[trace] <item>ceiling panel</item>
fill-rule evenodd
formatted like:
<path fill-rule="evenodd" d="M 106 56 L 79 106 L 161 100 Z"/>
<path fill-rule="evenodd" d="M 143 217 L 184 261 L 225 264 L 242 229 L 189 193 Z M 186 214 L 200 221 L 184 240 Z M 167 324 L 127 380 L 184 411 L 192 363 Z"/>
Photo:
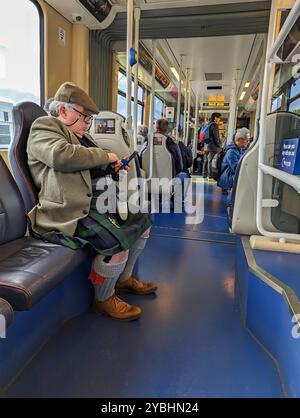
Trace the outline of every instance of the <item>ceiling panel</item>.
<path fill-rule="evenodd" d="M 183 67 L 191 69 L 192 88 L 195 93 L 203 97 L 204 101 L 215 94 L 220 95 L 225 95 L 225 101 L 230 99 L 233 76 L 239 68 L 241 76 L 243 74 L 255 39 L 255 35 L 244 35 L 242 36 L 235 36 L 204 38 L 178 39 L 174 39 L 168 40 L 169 45 L 177 61 L 180 62 L 180 55 L 183 55 Z M 207 81 L 205 77 L 205 73 L 213 73 L 218 72 L 222 73 L 222 81 Z M 216 86 L 222 85 L 222 90 L 215 90 L 207 91 L 207 86 Z"/>
<path fill-rule="evenodd" d="M 270 0 L 260 0 L 262 1 L 244 2 L 225 4 L 211 4 L 207 6 L 198 6 L 179 8 L 173 8 L 145 10 L 141 11 L 140 34 L 141 39 L 183 38 L 221 36 L 258 33 L 265 33 L 268 29 L 270 9 L 271 4 Z M 119 13 L 114 21 L 106 30 L 110 37 L 114 40 L 122 40 L 126 38 L 126 34 L 127 18 L 126 13 Z"/>

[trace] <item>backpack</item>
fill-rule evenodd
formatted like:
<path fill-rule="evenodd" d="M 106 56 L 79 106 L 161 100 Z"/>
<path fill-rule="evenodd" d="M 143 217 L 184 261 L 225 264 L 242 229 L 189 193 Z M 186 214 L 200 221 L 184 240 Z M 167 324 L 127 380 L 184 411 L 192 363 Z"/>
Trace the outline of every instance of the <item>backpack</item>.
<path fill-rule="evenodd" d="M 202 126 L 202 127 L 199 131 L 198 138 L 199 142 L 206 143 L 204 144 L 208 144 L 211 142 L 210 131 L 210 126 L 211 126 L 213 122 L 206 124 Z"/>
<path fill-rule="evenodd" d="M 225 155 L 225 154 L 224 150 L 222 150 L 217 153 L 214 156 L 211 163 L 211 175 L 213 179 L 217 181 L 220 177 L 222 173 L 222 162 Z"/>

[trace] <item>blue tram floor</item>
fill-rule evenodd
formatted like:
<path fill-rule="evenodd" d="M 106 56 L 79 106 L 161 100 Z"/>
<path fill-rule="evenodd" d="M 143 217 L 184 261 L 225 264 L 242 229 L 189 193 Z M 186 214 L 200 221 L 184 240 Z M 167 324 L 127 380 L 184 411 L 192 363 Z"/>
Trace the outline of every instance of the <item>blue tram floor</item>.
<path fill-rule="evenodd" d="M 139 320 L 127 323 L 121 323 L 91 312 L 87 312 L 67 322 L 45 346 L 17 378 L 4 395 L 8 397 L 122 397 L 282 397 L 283 394 L 277 369 L 269 357 L 245 329 L 241 321 L 234 274 L 235 254 L 234 243 L 209 242 L 178 237 L 161 237 L 151 236 L 139 264 L 139 276 L 144 280 L 152 280 L 158 283 L 159 287 L 156 295 L 140 297 L 131 295 L 121 296 L 126 300 L 141 307 L 144 313 Z M 169 215 L 169 223 L 173 222 L 173 215 Z"/>
<path fill-rule="evenodd" d="M 300 300 L 300 275 L 299 268 L 300 258 L 300 254 L 296 254 L 280 252 L 257 250 L 253 251 L 257 265 L 259 266 L 280 280 L 292 289 L 295 290 L 294 291 Z"/>

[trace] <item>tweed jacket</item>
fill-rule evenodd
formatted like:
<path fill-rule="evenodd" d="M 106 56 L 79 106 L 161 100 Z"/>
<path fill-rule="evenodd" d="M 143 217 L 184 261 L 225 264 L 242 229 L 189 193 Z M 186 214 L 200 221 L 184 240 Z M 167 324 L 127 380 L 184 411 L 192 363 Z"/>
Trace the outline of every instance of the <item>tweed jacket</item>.
<path fill-rule="evenodd" d="M 35 120 L 31 128 L 27 146 L 28 164 L 33 180 L 38 191 L 38 203 L 28 214 L 32 229 L 39 234 L 48 231 L 60 231 L 69 236 L 73 236 L 79 220 L 87 216 L 89 212 L 92 196 L 92 185 L 90 173 L 91 168 L 101 166 L 105 168 L 109 163 L 107 153 L 98 146 L 89 135 L 85 134 L 97 147 L 87 148 L 81 145 L 78 137 L 74 134 L 57 118 L 50 116 L 44 116 Z"/>

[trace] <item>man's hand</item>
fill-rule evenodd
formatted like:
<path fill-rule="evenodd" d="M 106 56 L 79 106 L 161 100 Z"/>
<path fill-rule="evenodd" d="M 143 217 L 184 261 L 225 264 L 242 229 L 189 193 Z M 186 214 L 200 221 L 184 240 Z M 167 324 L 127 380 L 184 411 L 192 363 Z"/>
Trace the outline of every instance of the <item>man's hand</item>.
<path fill-rule="evenodd" d="M 116 173 L 118 172 L 122 164 L 121 160 L 119 158 L 118 160 L 110 164 L 112 168 L 113 168 Z"/>
<path fill-rule="evenodd" d="M 109 153 L 107 154 L 110 162 L 111 167 L 113 168 L 116 173 L 117 173 L 122 165 L 123 165 L 121 160 L 120 160 L 116 154 L 112 153 Z M 123 168 L 124 169 L 127 171 L 128 171 L 130 167 L 130 163 Z M 123 158 L 126 159 L 129 157 L 127 156 Z"/>
<path fill-rule="evenodd" d="M 113 153 L 107 153 L 108 158 L 110 163 L 114 163 L 118 161 L 120 161 L 117 155 Z"/>

